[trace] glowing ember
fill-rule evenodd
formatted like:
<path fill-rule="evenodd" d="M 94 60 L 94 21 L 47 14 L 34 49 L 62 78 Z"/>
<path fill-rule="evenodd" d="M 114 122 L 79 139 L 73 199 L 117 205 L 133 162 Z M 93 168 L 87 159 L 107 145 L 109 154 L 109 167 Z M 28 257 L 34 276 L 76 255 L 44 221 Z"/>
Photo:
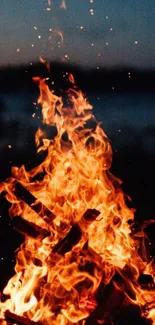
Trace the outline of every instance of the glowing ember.
<path fill-rule="evenodd" d="M 111 282 L 117 293 L 122 292 L 127 302 L 141 306 L 144 316 L 153 320 L 155 325 L 155 292 L 152 286 L 142 286 L 139 281 L 140 275 L 150 275 L 153 282 L 155 272 L 153 262 L 145 255 L 144 232 L 135 233 L 131 231 L 131 224 L 134 217 L 133 211 L 126 206 L 126 198 L 120 187 L 121 181 L 113 176 L 109 171 L 112 159 L 112 150 L 108 139 L 101 127 L 92 114 L 92 107 L 81 92 L 75 86 L 74 78 L 70 73 L 69 78 L 73 88 L 68 90 L 68 107 L 64 105 L 62 98 L 55 95 L 48 87 L 47 80 L 35 77 L 34 81 L 40 86 L 40 94 L 38 102 L 42 107 L 43 123 L 56 127 L 58 133 L 54 139 L 48 139 L 43 131 L 39 129 L 35 136 L 38 152 L 46 151 L 46 158 L 41 164 L 30 171 L 26 171 L 24 166 L 12 168 L 12 177 L 0 185 L 0 192 L 6 191 L 6 199 L 12 204 L 9 212 L 10 216 L 16 223 L 15 228 L 20 230 L 25 236 L 25 241 L 18 251 L 15 269 L 16 274 L 10 279 L 4 290 L 6 301 L 0 304 L 0 315 L 3 320 L 6 310 L 34 321 L 38 321 L 43 324 L 56 325 L 85 324 L 88 317 L 97 307 L 100 302 L 98 296 Z M 102 318 L 103 322 L 106 317 L 103 310 Z M 4 319 L 3 324 L 7 324 Z"/>

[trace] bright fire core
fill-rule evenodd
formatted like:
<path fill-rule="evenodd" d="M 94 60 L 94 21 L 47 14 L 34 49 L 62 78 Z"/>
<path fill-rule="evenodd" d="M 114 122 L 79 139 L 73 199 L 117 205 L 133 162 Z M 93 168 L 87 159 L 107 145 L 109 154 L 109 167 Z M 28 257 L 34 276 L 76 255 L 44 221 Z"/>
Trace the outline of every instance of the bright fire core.
<path fill-rule="evenodd" d="M 42 108 L 43 123 L 56 127 L 57 133 L 54 139 L 49 140 L 40 128 L 35 135 L 38 152 L 46 151 L 46 157 L 40 165 L 27 172 L 24 166 L 12 168 L 12 176 L 0 185 L 0 192 L 6 191 L 6 199 L 12 204 L 9 213 L 12 220 L 18 216 L 47 232 L 49 236 L 43 236 L 42 232 L 36 237 L 25 235 L 25 241 L 18 250 L 15 269 L 16 274 L 10 279 L 4 290 L 6 301 L 0 304 L 0 315 L 2 320 L 6 310 L 22 316 L 45 325 L 69 325 L 73 324 L 84 325 L 91 314 L 99 304 L 98 293 L 100 288 L 105 289 L 111 281 L 116 291 L 123 293 L 127 302 L 140 306 L 144 316 L 151 319 L 155 325 L 155 292 L 152 287 L 142 288 L 138 281 L 140 274 L 149 274 L 154 282 L 155 273 L 153 261 L 146 258 L 144 244 L 145 236 L 143 231 L 132 234 L 131 225 L 134 218 L 133 210 L 129 209 L 126 204 L 126 197 L 120 187 L 120 180 L 113 176 L 109 171 L 112 159 L 112 150 L 108 139 L 103 130 L 92 114 L 92 107 L 81 92 L 74 84 L 74 77 L 70 75 L 70 81 L 73 87 L 67 91 L 67 107 L 61 97 L 56 96 L 49 88 L 46 80 L 35 76 L 34 81 L 39 84 L 40 94 L 38 101 Z M 29 204 L 17 195 L 16 188 L 17 183 L 26 189 L 35 199 L 34 203 Z M 100 324 L 104 324 L 104 312 L 102 318 L 98 320 Z M 116 273 L 120 279 L 117 281 Z"/>

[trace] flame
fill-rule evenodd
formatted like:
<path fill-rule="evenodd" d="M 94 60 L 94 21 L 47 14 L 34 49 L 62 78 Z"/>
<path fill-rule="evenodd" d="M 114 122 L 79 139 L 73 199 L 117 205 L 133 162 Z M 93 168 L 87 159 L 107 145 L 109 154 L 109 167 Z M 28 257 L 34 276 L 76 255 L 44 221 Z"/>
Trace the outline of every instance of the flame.
<path fill-rule="evenodd" d="M 62 0 L 60 7 L 61 8 L 66 10 L 66 4 L 65 0 Z"/>
<path fill-rule="evenodd" d="M 40 59 L 39 57 L 40 62 L 44 64 L 46 67 L 49 73 L 50 71 L 50 63 L 44 59 L 40 56 Z"/>
<path fill-rule="evenodd" d="M 46 157 L 39 166 L 27 171 L 24 166 L 12 168 L 12 176 L 0 185 L 0 192 L 6 191 L 6 199 L 12 204 L 9 213 L 13 221 L 16 215 L 46 230 L 51 234 L 46 237 L 39 235 L 36 239 L 25 234 L 25 241 L 18 250 L 15 269 L 16 274 L 11 278 L 3 291 L 7 297 L 6 301 L 0 304 L 0 316 L 4 319 L 4 312 L 8 309 L 12 312 L 43 324 L 52 324 L 56 325 L 85 324 L 86 320 L 98 304 L 97 294 L 100 287 L 104 288 L 112 281 L 116 290 L 123 292 L 127 300 L 140 306 L 144 316 L 151 319 L 155 325 L 155 292 L 152 286 L 144 288 L 140 285 L 138 279 L 141 274 L 151 275 L 153 281 L 155 281 L 155 270 L 153 262 L 146 256 L 144 246 L 146 236 L 143 230 L 134 233 L 130 225 L 134 219 L 134 211 L 126 206 L 127 199 L 120 187 L 121 181 L 110 173 L 112 158 L 112 151 L 110 143 L 100 124 L 96 120 L 92 113 L 92 107 L 83 94 L 75 85 L 74 77 L 70 73 L 69 78 L 74 87 L 68 90 L 68 104 L 66 108 L 62 97 L 58 97 L 48 86 L 48 80 L 35 77 L 34 82 L 38 84 L 40 89 L 40 94 L 38 101 L 42 108 L 43 123 L 57 128 L 57 134 L 54 139 L 48 139 L 44 131 L 39 129 L 35 136 L 36 145 L 39 152 L 46 151 Z M 16 187 L 20 184 L 30 194 L 33 202 L 29 203 L 18 195 Z M 95 219 L 92 211 L 99 211 L 98 215 Z M 85 213 L 89 208 L 90 216 L 86 218 Z M 65 251 L 65 244 L 69 245 L 69 249 Z"/>
<path fill-rule="evenodd" d="M 52 33 L 49 37 L 48 40 L 51 41 L 56 39 L 56 37 L 58 37 L 60 41 L 61 45 L 63 42 L 63 32 L 61 30 L 57 30 L 51 29 Z"/>

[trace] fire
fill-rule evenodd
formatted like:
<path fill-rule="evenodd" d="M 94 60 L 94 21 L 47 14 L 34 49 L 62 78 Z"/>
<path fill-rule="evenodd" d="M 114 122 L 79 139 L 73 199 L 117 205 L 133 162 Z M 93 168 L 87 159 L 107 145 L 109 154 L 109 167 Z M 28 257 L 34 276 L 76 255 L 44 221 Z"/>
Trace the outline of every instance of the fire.
<path fill-rule="evenodd" d="M 116 292 L 122 292 L 127 302 L 139 305 L 144 316 L 150 319 L 155 323 L 155 292 L 153 286 L 143 288 L 139 282 L 140 275 L 150 275 L 154 282 L 155 272 L 153 261 L 147 258 L 142 244 L 145 240 L 144 231 L 134 232 L 132 228 L 134 217 L 134 211 L 126 206 L 127 199 L 120 187 L 121 181 L 110 173 L 112 158 L 112 151 L 110 143 L 100 124 L 96 120 L 92 113 L 92 107 L 83 94 L 75 85 L 74 77 L 70 74 L 69 79 L 73 87 L 67 91 L 68 107 L 64 103 L 62 97 L 58 97 L 48 86 L 48 79 L 34 78 L 34 82 L 38 84 L 40 89 L 40 95 L 38 101 L 42 108 L 43 124 L 56 127 L 57 133 L 54 139 L 48 139 L 44 131 L 39 129 L 35 136 L 38 153 L 46 151 L 46 157 L 39 166 L 27 171 L 24 166 L 12 168 L 12 176 L 0 185 L 0 192 L 6 192 L 6 199 L 12 204 L 9 213 L 15 228 L 21 231 L 25 237 L 25 241 L 18 250 L 15 269 L 15 274 L 9 281 L 4 290 L 6 301 L 0 304 L 0 315 L 3 320 L 6 310 L 42 324 L 55 325 L 86 324 L 87 319 L 97 307 L 100 302 L 98 298 L 98 291 L 105 289 L 111 282 Z"/>
<path fill-rule="evenodd" d="M 50 41 L 56 40 L 56 38 L 59 38 L 59 43 L 62 44 L 63 42 L 63 32 L 59 30 L 49 29 L 51 30 L 48 30 L 52 32 L 48 39 Z"/>
<path fill-rule="evenodd" d="M 60 7 L 61 8 L 66 9 L 66 4 L 65 0 L 62 0 Z"/>
<path fill-rule="evenodd" d="M 43 63 L 46 67 L 49 72 L 50 72 L 50 66 L 49 62 L 44 59 L 41 57 L 39 59 L 41 63 Z"/>

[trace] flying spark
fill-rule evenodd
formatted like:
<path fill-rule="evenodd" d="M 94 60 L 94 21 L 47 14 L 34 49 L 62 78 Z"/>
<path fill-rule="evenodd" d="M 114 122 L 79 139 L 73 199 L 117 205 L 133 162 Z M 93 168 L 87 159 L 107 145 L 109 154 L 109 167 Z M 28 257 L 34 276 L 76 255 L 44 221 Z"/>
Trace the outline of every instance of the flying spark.
<path fill-rule="evenodd" d="M 90 14 L 93 15 L 94 15 L 94 9 L 90 9 Z"/>
<path fill-rule="evenodd" d="M 62 0 L 62 2 L 60 6 L 60 8 L 65 9 L 66 9 L 66 5 L 65 0 Z"/>

